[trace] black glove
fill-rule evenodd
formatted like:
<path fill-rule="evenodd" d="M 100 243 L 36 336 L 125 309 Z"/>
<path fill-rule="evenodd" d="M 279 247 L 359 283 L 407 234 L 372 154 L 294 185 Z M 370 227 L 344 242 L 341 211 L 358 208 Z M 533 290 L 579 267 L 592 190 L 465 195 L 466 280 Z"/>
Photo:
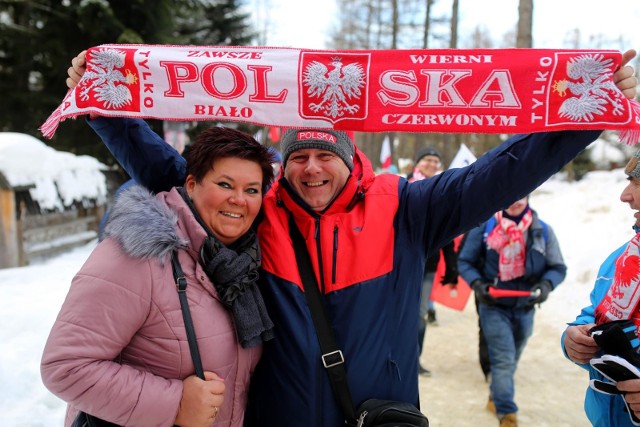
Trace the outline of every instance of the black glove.
<path fill-rule="evenodd" d="M 552 286 L 550 282 L 546 280 L 542 280 L 533 286 L 531 289 L 532 294 L 538 293 L 538 295 L 531 298 L 528 304 L 531 308 L 532 307 L 537 304 L 540 304 L 546 301 L 549 295 L 552 290 Z"/>
<path fill-rule="evenodd" d="M 458 272 L 456 269 L 452 268 L 450 269 L 446 269 L 445 274 L 441 277 L 441 281 L 443 285 L 449 284 L 456 285 L 458 284 Z"/>
<path fill-rule="evenodd" d="M 605 354 L 616 355 L 622 357 L 636 366 L 640 366 L 640 355 L 637 350 L 640 346 L 638 342 L 635 323 L 631 320 L 624 320 L 606 322 L 599 325 L 595 326 L 589 330 L 589 334 L 595 341 Z"/>
<path fill-rule="evenodd" d="M 489 287 L 493 284 L 486 282 L 484 282 L 479 279 L 472 282 L 471 287 L 474 292 L 476 300 L 480 303 L 488 305 L 493 305 L 496 303 L 496 299 L 492 297 L 489 293 Z"/>
<path fill-rule="evenodd" d="M 640 370 L 634 365 L 625 359 L 619 356 L 606 354 L 601 357 L 591 359 L 590 363 L 593 368 L 601 373 L 605 377 L 605 381 L 593 380 L 590 381 L 590 387 L 599 392 L 609 394 L 618 394 L 623 395 L 626 393 L 617 390 L 616 385 L 618 381 L 622 381 L 636 379 L 640 379 Z M 631 423 L 635 426 L 640 426 L 640 418 L 637 417 L 627 401 L 623 399 L 631 420 Z"/>

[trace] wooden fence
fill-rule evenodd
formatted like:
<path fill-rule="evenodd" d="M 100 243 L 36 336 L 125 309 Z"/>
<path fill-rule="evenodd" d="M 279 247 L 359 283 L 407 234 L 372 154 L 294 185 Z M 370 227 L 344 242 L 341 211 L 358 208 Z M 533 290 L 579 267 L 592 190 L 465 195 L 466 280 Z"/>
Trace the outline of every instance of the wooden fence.
<path fill-rule="evenodd" d="M 99 222 L 105 210 L 105 206 L 88 201 L 76 204 L 63 212 L 41 212 L 37 204 L 30 198 L 29 187 L 11 187 L 0 172 L 0 268 L 8 268 L 28 265 L 37 260 L 46 258 L 87 243 L 97 238 Z"/>

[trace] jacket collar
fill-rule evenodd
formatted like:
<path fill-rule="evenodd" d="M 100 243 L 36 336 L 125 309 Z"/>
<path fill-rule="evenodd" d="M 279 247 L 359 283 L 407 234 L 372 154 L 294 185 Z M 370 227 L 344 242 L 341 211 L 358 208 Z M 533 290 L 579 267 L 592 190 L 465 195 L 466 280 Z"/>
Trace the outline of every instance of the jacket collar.
<path fill-rule="evenodd" d="M 197 248 L 201 246 L 206 236 L 206 232 L 198 223 L 191 213 L 189 208 L 175 188 L 168 192 L 159 193 L 155 196 L 141 186 L 135 185 L 119 194 L 109 215 L 105 230 L 105 237 L 115 238 L 126 253 L 137 258 L 156 258 L 163 259 L 175 249 L 191 246 Z"/>

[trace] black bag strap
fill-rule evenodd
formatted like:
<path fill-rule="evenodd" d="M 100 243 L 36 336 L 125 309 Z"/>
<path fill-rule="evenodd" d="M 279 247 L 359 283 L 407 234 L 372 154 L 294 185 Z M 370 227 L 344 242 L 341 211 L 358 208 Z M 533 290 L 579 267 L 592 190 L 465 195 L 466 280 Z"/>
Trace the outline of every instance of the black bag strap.
<path fill-rule="evenodd" d="M 172 251 L 172 268 L 179 298 L 191 355 L 195 369 L 196 375 L 200 378 L 204 380 L 204 373 L 196 338 L 195 331 L 191 316 L 186 294 L 187 282 L 178 259 L 177 250 Z"/>
<path fill-rule="evenodd" d="M 332 328 L 328 321 L 319 288 L 312 266 L 310 257 L 305 244 L 304 239 L 291 214 L 289 220 L 290 235 L 292 240 L 299 271 L 303 284 L 304 291 L 314 324 L 322 353 L 322 362 L 329 376 L 335 397 L 348 421 L 353 421 L 356 417 L 348 384 L 344 364 L 344 357 L 342 351 L 338 348 Z"/>
<path fill-rule="evenodd" d="M 178 259 L 177 250 L 173 250 L 171 258 L 173 274 L 178 293 L 188 341 L 192 358 L 197 376 L 204 380 L 204 373 L 201 360 L 189 307 L 186 295 L 187 282 Z M 108 422 L 80 410 L 73 422 L 71 427 L 118 427 L 118 425 Z M 172 427 L 179 427 L 175 425 Z"/>

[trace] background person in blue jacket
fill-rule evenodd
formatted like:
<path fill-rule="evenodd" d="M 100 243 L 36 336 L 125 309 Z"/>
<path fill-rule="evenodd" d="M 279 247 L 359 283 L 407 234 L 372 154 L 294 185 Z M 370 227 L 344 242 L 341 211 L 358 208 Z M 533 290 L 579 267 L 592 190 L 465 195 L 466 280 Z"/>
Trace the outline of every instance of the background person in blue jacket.
<path fill-rule="evenodd" d="M 640 239 L 640 150 L 629 161 L 625 171 L 628 176 L 628 184 L 623 190 L 620 197 L 621 202 L 628 203 L 631 209 L 635 211 L 633 228 L 635 233 L 631 240 L 627 242 L 610 254 L 600 267 L 590 298 L 591 304 L 583 309 L 574 322 L 569 325 L 563 334 L 561 342 L 565 356 L 588 371 L 590 379 L 609 381 L 588 363 L 591 359 L 601 354 L 602 350 L 588 332 L 597 325 L 601 325 L 614 320 L 632 319 L 635 325 L 635 335 L 639 337 L 638 328 L 640 321 L 640 305 L 637 300 L 633 303 L 623 297 L 636 294 L 640 288 L 640 266 L 638 262 Z M 625 395 L 606 394 L 587 387 L 584 405 L 587 417 L 594 426 L 621 427 L 639 425 L 632 422 L 624 401 L 626 400 L 636 417 L 640 418 L 640 379 L 625 381 L 618 381 L 616 386 Z M 613 315 L 611 307 L 618 307 Z M 626 291 L 620 292 L 620 285 Z"/>
<path fill-rule="evenodd" d="M 458 256 L 458 266 L 460 274 L 471 286 L 479 303 L 480 322 L 487 344 L 491 366 L 490 395 L 487 408 L 495 411 L 500 421 L 500 427 L 517 426 L 517 406 L 514 400 L 515 391 L 514 376 L 519 359 L 533 330 L 535 310 L 534 306 L 545 301 L 552 289 L 565 279 L 566 269 L 557 239 L 551 227 L 541 221 L 529 205 L 527 195 L 505 209 L 496 213 L 489 221 L 490 226 L 483 224 L 469 232 L 464 245 Z M 508 290 L 531 291 L 534 296 L 528 297 L 493 298 L 489 293 L 489 287 Z"/>
<path fill-rule="evenodd" d="M 515 136 L 468 167 L 448 170 L 432 178 L 410 183 L 400 176 L 389 174 L 375 175 L 371 163 L 343 131 L 290 128 L 282 138 L 283 173 L 266 194 L 263 205 L 263 220 L 257 227 L 262 257 L 260 287 L 274 325 L 275 339 L 264 346 L 263 355 L 252 377 L 245 426 L 305 426 L 332 427 L 343 425 L 345 417 L 338 405 L 322 361 L 318 340 L 307 304 L 289 231 L 291 218 L 304 237 L 324 302 L 327 315 L 343 353 L 348 384 L 355 406 L 370 398 L 396 400 L 419 404 L 417 335 L 420 292 L 426 257 L 448 242 L 536 188 L 598 137 L 600 131 L 571 131 Z M 141 120 L 97 118 L 89 122 L 130 176 L 154 192 L 184 181 L 184 160 Z M 629 97 L 635 97 L 637 81 L 631 67 L 623 67 L 615 75 L 616 84 Z M 84 58 L 75 57 L 69 72 L 71 84 L 83 73 Z M 634 50 L 624 54 L 624 64 L 636 55 Z"/>

